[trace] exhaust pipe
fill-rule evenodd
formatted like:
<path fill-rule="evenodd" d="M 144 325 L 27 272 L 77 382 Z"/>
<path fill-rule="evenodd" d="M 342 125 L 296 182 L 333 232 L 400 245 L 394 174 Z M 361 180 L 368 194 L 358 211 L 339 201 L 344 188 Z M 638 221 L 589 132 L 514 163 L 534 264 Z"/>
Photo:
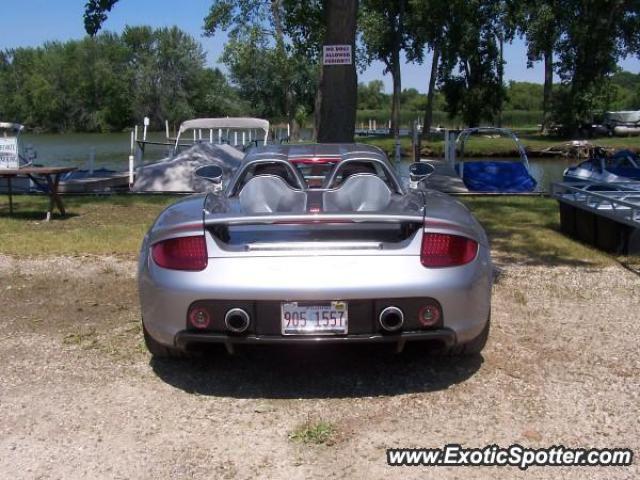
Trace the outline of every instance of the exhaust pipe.
<path fill-rule="evenodd" d="M 239 308 L 233 308 L 228 311 L 225 315 L 224 321 L 226 326 L 229 331 L 236 333 L 241 333 L 245 332 L 248 328 L 250 324 L 250 317 L 248 313 L 244 310 Z"/>
<path fill-rule="evenodd" d="M 379 316 L 379 322 L 382 329 L 388 332 L 394 332 L 399 331 L 403 327 L 404 321 L 404 316 L 403 312 L 398 307 L 391 306 L 382 310 Z"/>

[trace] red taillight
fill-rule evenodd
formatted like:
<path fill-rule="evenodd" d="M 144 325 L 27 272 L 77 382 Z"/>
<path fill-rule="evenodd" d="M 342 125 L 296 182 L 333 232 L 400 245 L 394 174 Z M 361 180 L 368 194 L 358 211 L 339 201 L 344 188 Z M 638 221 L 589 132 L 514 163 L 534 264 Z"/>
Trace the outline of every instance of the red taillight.
<path fill-rule="evenodd" d="M 432 268 L 458 266 L 466 264 L 472 261 L 476 257 L 478 246 L 477 242 L 466 237 L 454 235 L 434 233 L 425 233 L 423 237 L 421 251 L 421 262 L 423 266 Z"/>
<path fill-rule="evenodd" d="M 206 268 L 208 260 L 205 237 L 203 236 L 192 236 L 188 237 L 180 237 L 162 241 L 155 244 L 152 248 L 152 256 L 155 263 L 161 267 L 176 270 L 199 271 Z"/>

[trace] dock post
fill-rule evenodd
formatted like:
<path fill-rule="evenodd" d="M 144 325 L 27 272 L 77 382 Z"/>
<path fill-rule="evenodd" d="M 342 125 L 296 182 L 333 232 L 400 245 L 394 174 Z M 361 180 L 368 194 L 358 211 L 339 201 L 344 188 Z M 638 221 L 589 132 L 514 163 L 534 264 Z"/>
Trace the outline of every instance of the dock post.
<path fill-rule="evenodd" d="M 149 117 L 144 117 L 143 124 L 143 141 L 146 141 L 147 134 L 147 130 L 150 123 L 150 121 Z"/>
<path fill-rule="evenodd" d="M 167 141 L 169 139 L 170 139 L 169 123 L 168 120 L 165 120 L 165 133 Z"/>
<path fill-rule="evenodd" d="M 89 175 L 93 175 L 94 171 L 95 161 L 96 151 L 95 147 L 91 147 L 89 153 L 89 158 L 88 167 Z"/>
<path fill-rule="evenodd" d="M 134 166 L 135 158 L 133 154 L 132 154 L 128 156 L 129 166 L 129 183 L 130 189 L 134 182 Z"/>
<path fill-rule="evenodd" d="M 421 144 L 420 137 L 418 129 L 418 122 L 414 121 L 413 125 L 412 140 L 413 162 L 419 162 L 421 155 Z"/>

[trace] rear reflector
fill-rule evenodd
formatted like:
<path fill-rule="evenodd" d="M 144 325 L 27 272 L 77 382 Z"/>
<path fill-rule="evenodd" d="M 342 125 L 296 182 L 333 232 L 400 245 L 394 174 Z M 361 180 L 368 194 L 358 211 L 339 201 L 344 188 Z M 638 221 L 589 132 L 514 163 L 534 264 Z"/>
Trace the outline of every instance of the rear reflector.
<path fill-rule="evenodd" d="M 205 236 L 190 236 L 170 239 L 162 241 L 153 245 L 152 250 L 152 256 L 155 263 L 159 266 L 164 268 L 176 270 L 195 271 L 204 270 L 207 266 L 208 259 Z"/>
<path fill-rule="evenodd" d="M 441 318 L 441 310 L 437 304 L 429 304 L 422 307 L 419 311 L 418 320 L 421 325 L 426 328 L 431 327 L 439 323 Z"/>
<path fill-rule="evenodd" d="M 188 317 L 191 324 L 196 328 L 201 329 L 205 329 L 209 327 L 211 319 L 211 317 L 207 309 L 203 307 L 191 307 Z"/>
<path fill-rule="evenodd" d="M 423 266 L 431 268 L 448 267 L 464 265 L 474 260 L 477 254 L 478 246 L 477 242 L 466 237 L 454 235 L 433 233 L 425 233 L 423 237 L 421 251 L 421 262 Z"/>

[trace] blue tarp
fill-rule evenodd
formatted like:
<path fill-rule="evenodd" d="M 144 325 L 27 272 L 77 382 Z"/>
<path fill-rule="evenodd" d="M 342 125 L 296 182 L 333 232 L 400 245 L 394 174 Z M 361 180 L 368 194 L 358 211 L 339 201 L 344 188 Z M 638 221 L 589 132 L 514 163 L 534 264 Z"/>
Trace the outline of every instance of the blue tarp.
<path fill-rule="evenodd" d="M 606 170 L 615 175 L 635 180 L 640 180 L 640 169 L 631 167 L 611 167 Z"/>
<path fill-rule="evenodd" d="M 464 184 L 470 191 L 481 192 L 490 192 L 511 193 L 530 192 L 534 190 L 537 185 L 536 181 L 529 173 L 523 163 L 519 162 L 508 162 L 472 161 L 463 163 L 464 171 L 462 177 Z M 461 165 L 455 165 L 459 175 Z"/>
<path fill-rule="evenodd" d="M 609 163 L 612 165 L 621 164 L 624 166 L 607 167 L 607 171 L 615 175 L 635 180 L 640 180 L 640 168 L 634 168 L 628 161 L 625 165 L 624 159 L 631 158 L 637 165 L 640 161 L 637 154 L 629 150 L 622 150 L 617 152 L 610 158 Z"/>

